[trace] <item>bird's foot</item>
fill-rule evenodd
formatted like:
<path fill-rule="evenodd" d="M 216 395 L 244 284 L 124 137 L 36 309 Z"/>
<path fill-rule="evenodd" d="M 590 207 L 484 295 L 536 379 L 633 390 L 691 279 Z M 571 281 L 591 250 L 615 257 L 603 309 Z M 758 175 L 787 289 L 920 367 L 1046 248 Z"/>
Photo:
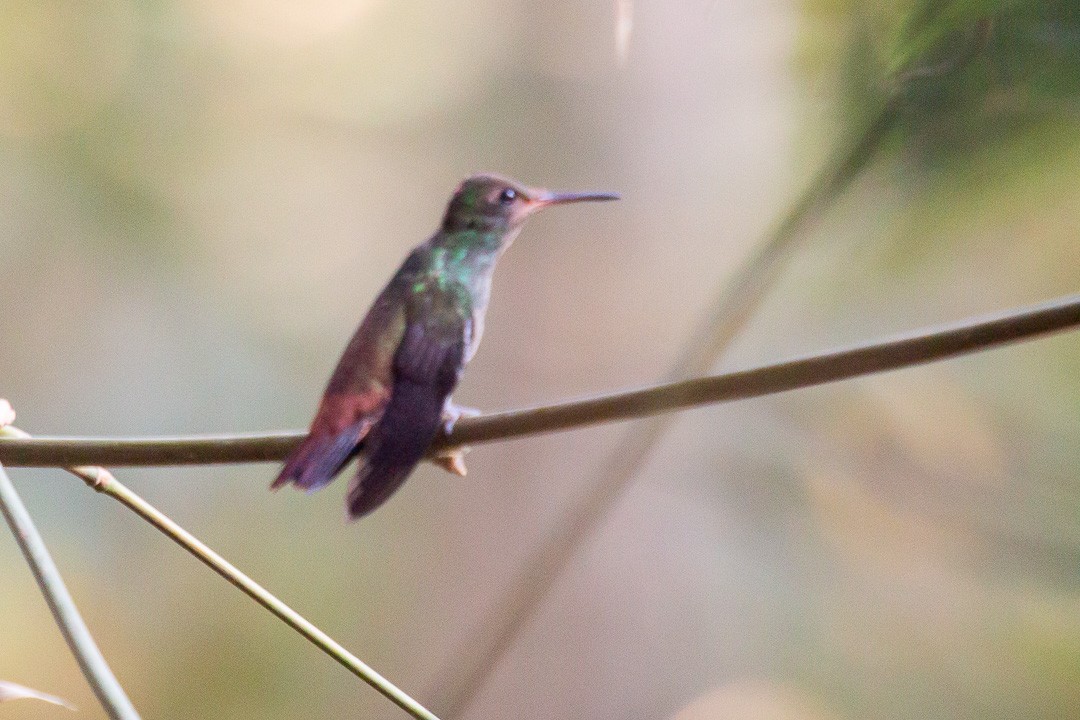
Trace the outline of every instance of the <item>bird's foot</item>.
<path fill-rule="evenodd" d="M 471 449 L 467 447 L 458 447 L 445 450 L 432 458 L 432 462 L 453 474 L 463 477 L 467 476 L 467 468 L 464 461 L 464 456 Z"/>
<path fill-rule="evenodd" d="M 465 464 L 465 453 L 469 452 L 469 448 L 465 447 L 447 448 L 430 460 L 447 472 L 464 477 L 469 471 Z M 454 432 L 454 427 L 461 418 L 474 418 L 483 413 L 475 408 L 462 407 L 446 400 L 446 405 L 443 406 L 443 433 L 447 435 Z"/>
<path fill-rule="evenodd" d="M 468 473 L 464 460 L 464 456 L 471 448 L 460 446 L 442 451 L 433 457 L 432 461 L 449 472 L 464 477 Z M 456 423 L 461 417 L 475 417 L 482 414 L 480 410 L 471 407 L 457 406 L 448 400 L 444 406 L 442 417 L 444 434 L 450 436 Z"/>
<path fill-rule="evenodd" d="M 483 413 L 478 409 L 464 406 L 458 406 L 448 401 L 444 406 L 442 417 L 444 434 L 449 435 L 451 434 L 456 423 L 461 417 L 477 417 Z"/>

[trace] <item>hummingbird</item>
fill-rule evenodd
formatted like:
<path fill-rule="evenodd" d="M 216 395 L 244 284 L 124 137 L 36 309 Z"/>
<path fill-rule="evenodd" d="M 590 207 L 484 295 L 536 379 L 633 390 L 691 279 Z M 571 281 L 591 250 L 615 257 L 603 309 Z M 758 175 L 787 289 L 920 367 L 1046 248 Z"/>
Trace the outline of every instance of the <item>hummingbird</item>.
<path fill-rule="evenodd" d="M 328 383 L 305 440 L 289 455 L 271 489 L 290 483 L 311 492 L 326 485 L 357 455 L 363 454 L 347 493 L 348 516 L 354 521 L 378 508 L 399 488 L 423 457 L 440 430 L 449 433 L 460 416 L 478 414 L 477 410 L 455 406 L 450 397 L 482 337 L 495 265 L 530 216 L 546 207 L 577 202 L 616 200 L 617 194 L 592 192 L 556 192 L 534 188 L 495 174 L 478 174 L 465 179 L 453 193 L 438 231 L 412 251 L 375 300 L 344 351 Z M 439 459 L 448 470 L 465 474 L 460 450 Z"/>

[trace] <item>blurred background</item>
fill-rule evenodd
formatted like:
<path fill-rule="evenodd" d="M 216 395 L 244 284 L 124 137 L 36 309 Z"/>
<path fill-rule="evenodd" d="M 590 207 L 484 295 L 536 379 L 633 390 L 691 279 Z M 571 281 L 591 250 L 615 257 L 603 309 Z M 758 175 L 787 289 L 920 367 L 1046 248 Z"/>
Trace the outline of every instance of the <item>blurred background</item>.
<path fill-rule="evenodd" d="M 499 266 L 485 340 L 455 399 L 491 411 L 648 384 L 665 374 L 728 282 L 832 153 L 880 107 L 890 78 L 913 68 L 940 68 L 904 87 L 901 118 L 881 151 L 806 236 L 767 301 L 715 369 L 736 369 L 1074 293 L 1080 259 L 1080 12 L 1072 0 L 921 2 L 695 0 L 596 2 L 322 0 L 142 1 L 7 0 L 0 9 L 0 387 L 32 434 L 122 436 L 302 428 L 355 324 L 407 251 L 432 232 L 458 179 L 488 169 L 548 187 L 620 191 L 622 203 L 554 210 L 533 221 Z M 611 515 L 575 558 L 462 718 L 1080 718 L 1080 338 L 1066 335 L 929 367 L 682 414 Z M 457 656 L 498 605 L 519 568 L 603 470 L 628 425 L 608 426 L 476 448 L 465 480 L 425 465 L 382 510 L 355 526 L 344 523 L 343 481 L 316 495 L 267 491 L 275 465 L 120 470 L 116 475 L 421 701 L 437 705 Z M 145 718 L 406 717 L 124 509 L 57 471 L 12 471 L 105 654 Z M 86 717 L 102 717 L 13 543 L 0 536 L 0 677 L 70 698 Z M 28 701 L 0 705 L 2 719 L 66 717 L 64 709 Z M 972 38 L 977 21 L 990 17 L 989 36 Z"/>

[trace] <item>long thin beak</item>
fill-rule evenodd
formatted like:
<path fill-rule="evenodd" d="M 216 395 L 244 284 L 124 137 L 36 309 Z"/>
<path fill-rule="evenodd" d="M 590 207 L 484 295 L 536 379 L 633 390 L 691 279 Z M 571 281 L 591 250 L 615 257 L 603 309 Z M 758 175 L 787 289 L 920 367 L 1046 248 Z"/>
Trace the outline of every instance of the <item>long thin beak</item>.
<path fill-rule="evenodd" d="M 537 208 L 558 204 L 592 201 L 608 201 L 621 199 L 619 195 L 614 193 L 590 192 L 555 192 L 540 190 L 530 194 L 533 205 Z"/>

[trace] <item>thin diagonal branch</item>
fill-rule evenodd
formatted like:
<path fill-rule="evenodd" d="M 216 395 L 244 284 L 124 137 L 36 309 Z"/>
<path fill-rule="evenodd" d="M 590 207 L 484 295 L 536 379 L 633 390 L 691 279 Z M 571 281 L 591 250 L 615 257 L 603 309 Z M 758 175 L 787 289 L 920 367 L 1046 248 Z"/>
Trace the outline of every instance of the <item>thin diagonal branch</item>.
<path fill-rule="evenodd" d="M 451 435 L 438 441 L 432 451 L 468 444 L 482 444 L 671 412 L 705 405 L 760 397 L 948 359 L 1080 327 L 1080 295 L 1071 295 L 1050 302 L 889 339 L 744 370 L 548 406 L 493 414 L 460 420 Z M 68 438 L 0 439 L 0 463 L 12 466 L 58 466 L 75 458 L 85 466 L 107 457 L 120 466 L 237 463 L 281 459 L 303 434 L 291 432 L 262 435 L 150 439 L 88 439 Z M 225 439 L 227 454 L 217 446 Z"/>
<path fill-rule="evenodd" d="M 139 715 L 107 663 L 80 614 L 50 554 L 29 513 L 4 469 L 0 465 L 0 508 L 24 556 L 67 643 L 87 680 L 105 711 L 114 720 L 139 720 Z"/>
<path fill-rule="evenodd" d="M 533 615 L 554 582 L 585 542 L 600 526 L 635 479 L 673 422 L 673 416 L 663 415 L 631 428 L 614 449 L 600 474 L 580 500 L 556 522 L 539 549 L 522 565 L 495 611 L 480 623 L 477 630 L 453 657 L 453 665 L 448 668 L 449 677 L 438 692 L 440 714 L 456 719 L 470 704 Z M 899 96 L 893 97 L 848 148 L 836 154 L 821 170 L 733 281 L 722 286 L 702 327 L 690 335 L 690 340 L 668 375 L 670 381 L 702 374 L 708 371 L 752 318 L 810 228 L 870 162 L 899 116 Z"/>
<path fill-rule="evenodd" d="M 253 580 L 183 528 L 118 481 L 107 469 L 95 466 L 65 467 L 65 469 L 81 479 L 91 488 L 113 498 L 129 508 L 215 572 L 277 617 L 347 669 L 418 720 L 438 720 L 437 716 L 343 647 L 324 632 Z M 24 441 L 34 442 L 24 431 L 10 427 L 0 427 L 0 436 L 17 437 Z M 117 716 L 137 720 L 137 714 Z"/>

